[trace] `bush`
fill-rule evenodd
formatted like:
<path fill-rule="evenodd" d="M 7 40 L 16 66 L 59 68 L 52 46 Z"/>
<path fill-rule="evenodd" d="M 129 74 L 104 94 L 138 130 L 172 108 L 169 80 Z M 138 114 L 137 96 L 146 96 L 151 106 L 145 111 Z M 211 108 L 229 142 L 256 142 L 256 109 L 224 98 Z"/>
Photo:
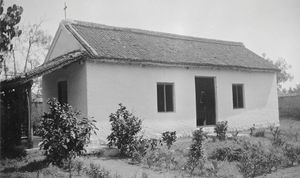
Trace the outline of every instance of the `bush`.
<path fill-rule="evenodd" d="M 256 130 L 255 125 L 254 123 L 252 127 L 250 127 L 250 136 L 254 136 L 254 131 Z"/>
<path fill-rule="evenodd" d="M 201 162 L 204 158 L 204 152 L 203 143 L 206 137 L 207 137 L 205 133 L 203 131 L 201 127 L 199 130 L 195 130 L 193 133 L 192 143 L 189 150 L 187 164 L 186 162 L 185 168 L 190 171 L 191 175 L 192 174 L 194 170 Z"/>
<path fill-rule="evenodd" d="M 283 149 L 284 154 L 287 158 L 288 159 L 287 166 L 293 166 L 296 162 L 300 163 L 300 147 L 298 146 L 297 146 L 290 144 L 286 144 Z"/>
<path fill-rule="evenodd" d="M 282 136 L 281 131 L 279 128 L 279 127 L 270 126 L 269 128 L 273 138 L 272 137 L 272 141 L 273 145 L 280 146 L 284 145 L 285 142 Z"/>
<path fill-rule="evenodd" d="M 242 157 L 242 155 L 244 151 L 243 146 L 238 143 L 234 142 L 230 141 L 232 142 L 220 142 L 220 146 L 219 144 L 216 149 L 214 149 L 210 156 L 211 159 L 215 159 L 220 161 L 224 161 L 226 160 L 230 162 L 233 161 L 240 161 Z"/>
<path fill-rule="evenodd" d="M 119 104 L 119 108 L 115 113 L 111 113 L 109 117 L 109 121 L 111 122 L 111 130 L 112 130 L 111 134 L 107 137 L 109 147 L 110 146 L 116 146 L 120 150 L 120 154 L 124 156 L 132 156 L 135 150 L 134 145 L 135 144 L 137 139 L 137 135 L 141 130 L 142 121 L 137 117 L 136 117 L 126 109 L 126 107 L 121 104 Z"/>
<path fill-rule="evenodd" d="M 42 117 L 40 126 L 37 133 L 42 137 L 42 141 L 40 145 L 41 149 L 45 150 L 44 154 L 46 155 L 47 161 L 53 163 L 54 165 L 61 166 L 64 159 L 70 159 L 75 157 L 81 154 L 85 151 L 84 146 L 89 142 L 92 131 L 98 130 L 94 124 L 96 121 L 85 118 L 80 118 L 80 112 L 74 110 L 70 105 L 66 104 L 60 104 L 55 98 L 48 100 L 49 112 L 44 114 Z"/>
<path fill-rule="evenodd" d="M 176 131 L 172 132 L 168 131 L 164 132 L 162 134 L 162 141 L 165 142 L 168 148 L 169 150 L 170 148 L 174 142 L 175 142 L 177 138 L 176 133 Z"/>
<path fill-rule="evenodd" d="M 272 172 L 272 171 L 277 169 L 277 167 L 281 165 L 282 159 L 277 153 L 276 151 L 268 150 L 264 149 L 264 147 L 258 144 L 252 144 L 245 142 L 243 146 L 245 150 L 242 155 L 241 159 L 238 165 L 239 168 L 243 175 L 247 177 L 254 177 Z"/>
<path fill-rule="evenodd" d="M 149 168 L 154 167 L 170 169 L 177 169 L 178 167 L 178 162 L 175 157 L 174 152 L 169 150 L 170 149 L 162 148 L 158 148 L 154 150 L 149 150 L 145 156 L 144 155 L 143 161 Z"/>
<path fill-rule="evenodd" d="M 214 127 L 214 131 L 216 134 L 218 139 L 221 140 L 225 140 L 226 138 L 226 134 L 228 127 L 228 122 L 226 121 L 219 121 L 221 122 L 217 122 L 215 129 Z"/>
<path fill-rule="evenodd" d="M 93 164 L 95 163 L 90 163 L 90 164 L 89 168 L 85 168 L 85 172 L 89 177 L 94 178 L 107 178 L 111 177 L 110 172 L 106 170 L 99 165 Z"/>

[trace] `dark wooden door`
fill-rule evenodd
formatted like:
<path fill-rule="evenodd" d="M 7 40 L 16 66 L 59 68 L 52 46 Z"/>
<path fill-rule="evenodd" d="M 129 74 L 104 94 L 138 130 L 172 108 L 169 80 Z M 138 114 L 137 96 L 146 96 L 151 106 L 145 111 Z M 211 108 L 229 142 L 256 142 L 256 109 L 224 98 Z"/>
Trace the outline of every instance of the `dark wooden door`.
<path fill-rule="evenodd" d="M 196 108 L 197 126 L 212 125 L 216 124 L 216 120 L 215 101 L 215 95 L 214 78 L 212 77 L 196 77 L 195 80 L 196 100 Z"/>

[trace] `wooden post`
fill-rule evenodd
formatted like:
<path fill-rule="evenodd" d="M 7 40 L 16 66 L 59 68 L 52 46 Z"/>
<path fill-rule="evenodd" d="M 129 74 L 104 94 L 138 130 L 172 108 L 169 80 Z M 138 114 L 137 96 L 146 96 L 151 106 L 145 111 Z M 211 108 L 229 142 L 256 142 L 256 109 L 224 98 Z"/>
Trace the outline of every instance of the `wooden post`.
<path fill-rule="evenodd" d="M 32 102 L 31 89 L 33 82 L 32 80 L 31 80 L 26 87 L 26 97 L 27 101 L 28 117 L 28 147 L 31 148 L 33 147 L 33 138 L 32 140 L 33 136 L 32 123 L 31 119 L 32 121 Z"/>

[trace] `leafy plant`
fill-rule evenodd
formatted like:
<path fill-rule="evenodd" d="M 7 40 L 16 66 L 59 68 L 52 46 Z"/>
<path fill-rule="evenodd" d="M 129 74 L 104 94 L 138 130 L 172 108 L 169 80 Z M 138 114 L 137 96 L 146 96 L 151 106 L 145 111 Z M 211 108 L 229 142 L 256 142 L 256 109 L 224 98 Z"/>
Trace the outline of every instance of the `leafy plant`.
<path fill-rule="evenodd" d="M 189 150 L 187 164 L 186 162 L 185 168 L 190 171 L 191 175 L 192 174 L 195 168 L 200 164 L 202 159 L 204 159 L 204 150 L 203 143 L 206 137 L 207 137 L 205 133 L 203 131 L 201 127 L 199 130 L 195 130 L 193 133 L 192 143 Z"/>
<path fill-rule="evenodd" d="M 297 146 L 290 144 L 286 144 L 283 148 L 284 155 L 288 158 L 288 166 L 293 166 L 294 164 L 294 163 L 298 162 L 299 164 L 300 160 L 300 147 L 298 146 Z"/>
<path fill-rule="evenodd" d="M 92 178 L 107 178 L 111 177 L 110 172 L 106 170 L 105 169 L 100 167 L 100 165 L 97 165 L 93 163 L 90 163 L 90 164 L 89 168 L 86 168 L 85 171 L 88 176 Z"/>
<path fill-rule="evenodd" d="M 211 159 L 215 159 L 220 161 L 224 161 L 226 160 L 230 162 L 233 161 L 240 161 L 244 150 L 240 144 L 229 143 L 227 144 L 221 145 L 214 150 L 211 154 L 210 157 Z"/>
<path fill-rule="evenodd" d="M 252 127 L 250 127 L 250 136 L 253 136 L 254 134 L 255 129 L 256 131 L 255 125 L 254 123 Z"/>
<path fill-rule="evenodd" d="M 232 132 L 232 138 L 235 140 L 237 140 L 239 132 L 237 129 L 236 130 Z"/>
<path fill-rule="evenodd" d="M 269 128 L 273 138 L 272 137 L 272 141 L 273 145 L 280 146 L 284 145 L 285 141 L 283 139 L 280 128 L 278 127 L 274 127 L 276 126 L 271 125 Z"/>
<path fill-rule="evenodd" d="M 13 38 L 20 36 L 22 32 L 17 25 L 20 22 L 22 13 L 23 13 L 23 9 L 22 7 L 15 4 L 12 5 L 14 6 L 9 6 L 6 11 L 6 14 L 4 11 L 4 1 L 0 0 L 0 17 L 1 15 L 0 22 L 0 49 L 0 73 L 1 75 L 2 63 L 4 60 L 4 54 L 8 52 L 13 50 L 13 45 L 11 42 Z"/>
<path fill-rule="evenodd" d="M 137 135 L 141 130 L 142 121 L 127 110 L 127 108 L 121 104 L 119 104 L 119 108 L 118 109 L 115 113 L 111 113 L 109 117 L 109 121 L 111 122 L 111 130 L 112 130 L 111 134 L 107 137 L 109 147 L 110 146 L 117 146 L 117 147 L 120 151 L 121 155 L 128 156 L 132 156 L 135 150 L 135 149 L 134 145 L 137 139 Z"/>
<path fill-rule="evenodd" d="M 162 135 L 162 141 L 165 142 L 168 148 L 169 150 L 170 148 L 174 142 L 175 142 L 177 138 L 176 133 L 176 131 L 171 132 L 169 131 L 165 131 L 167 132 L 163 132 Z"/>
<path fill-rule="evenodd" d="M 245 150 L 242 155 L 241 159 L 238 165 L 239 168 L 242 173 L 247 177 L 254 177 L 272 172 L 272 170 L 276 170 L 279 165 L 281 164 L 282 160 L 277 154 L 276 152 L 271 150 L 267 150 L 262 146 L 259 144 L 252 144 L 245 142 L 243 146 Z"/>
<path fill-rule="evenodd" d="M 221 140 L 225 140 L 226 138 L 226 134 L 228 127 L 228 122 L 226 121 L 219 121 L 221 122 L 217 122 L 215 129 L 214 127 L 214 131 L 216 134 L 218 139 Z"/>
<path fill-rule="evenodd" d="M 85 150 L 84 146 L 89 143 L 92 132 L 96 133 L 97 128 L 94 124 L 95 120 L 90 120 L 87 118 L 80 118 L 80 112 L 74 110 L 70 105 L 66 104 L 61 104 L 54 98 L 48 100 L 49 109 L 49 113 L 44 113 L 41 120 L 41 124 L 38 130 L 38 134 L 42 137 L 42 141 L 40 145 L 41 149 L 45 150 L 44 154 L 46 155 L 47 160 L 55 165 L 61 166 L 63 159 L 70 159 L 82 154 Z"/>

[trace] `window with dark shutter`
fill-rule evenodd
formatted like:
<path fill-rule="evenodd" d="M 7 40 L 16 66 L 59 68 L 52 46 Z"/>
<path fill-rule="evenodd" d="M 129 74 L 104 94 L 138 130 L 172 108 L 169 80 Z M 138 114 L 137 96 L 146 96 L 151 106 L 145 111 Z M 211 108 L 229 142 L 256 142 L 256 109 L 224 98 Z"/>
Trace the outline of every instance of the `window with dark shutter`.
<path fill-rule="evenodd" d="M 158 83 L 157 86 L 157 104 L 158 112 L 173 112 L 174 110 L 174 106 L 173 89 L 173 84 L 167 83 Z"/>
<path fill-rule="evenodd" d="M 232 87 L 233 103 L 233 108 L 236 109 L 240 108 L 244 108 L 244 100 L 243 96 L 244 98 L 243 84 L 233 84 Z"/>
<path fill-rule="evenodd" d="M 61 103 L 68 103 L 68 99 L 67 95 L 68 97 L 67 86 L 67 81 L 62 81 L 58 82 L 58 101 Z"/>

